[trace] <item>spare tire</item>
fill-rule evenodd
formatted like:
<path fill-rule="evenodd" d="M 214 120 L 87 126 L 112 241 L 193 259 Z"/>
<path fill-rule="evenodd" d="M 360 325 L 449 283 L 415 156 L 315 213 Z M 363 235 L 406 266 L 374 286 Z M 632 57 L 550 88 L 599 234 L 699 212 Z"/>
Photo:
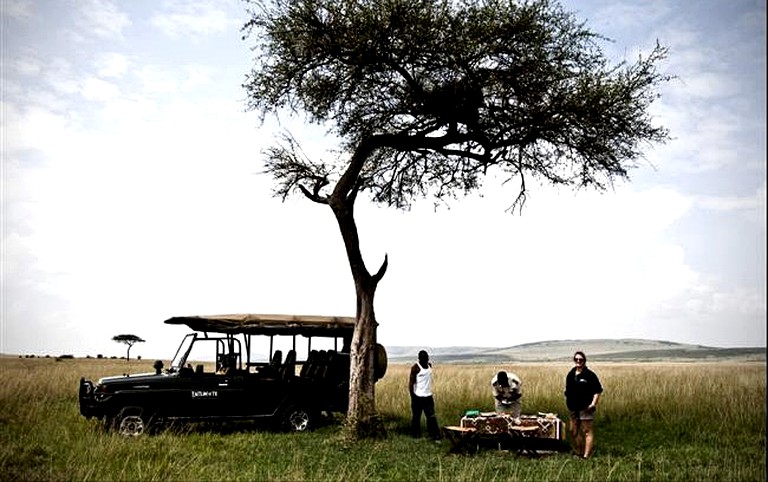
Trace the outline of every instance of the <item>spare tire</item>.
<path fill-rule="evenodd" d="M 385 347 L 378 343 L 375 345 L 374 362 L 374 376 L 375 382 L 382 378 L 386 374 L 388 362 L 387 353 Z"/>

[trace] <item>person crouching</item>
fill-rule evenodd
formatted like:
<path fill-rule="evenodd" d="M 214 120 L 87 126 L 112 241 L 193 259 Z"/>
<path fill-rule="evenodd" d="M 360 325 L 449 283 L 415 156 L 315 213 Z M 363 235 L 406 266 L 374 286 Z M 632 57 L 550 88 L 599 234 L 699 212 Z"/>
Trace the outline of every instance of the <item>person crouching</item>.
<path fill-rule="evenodd" d="M 522 382 L 517 375 L 503 371 L 499 371 L 492 379 L 491 383 L 495 402 L 495 409 L 497 413 L 506 413 L 511 415 L 515 420 L 519 420 L 521 412 Z"/>

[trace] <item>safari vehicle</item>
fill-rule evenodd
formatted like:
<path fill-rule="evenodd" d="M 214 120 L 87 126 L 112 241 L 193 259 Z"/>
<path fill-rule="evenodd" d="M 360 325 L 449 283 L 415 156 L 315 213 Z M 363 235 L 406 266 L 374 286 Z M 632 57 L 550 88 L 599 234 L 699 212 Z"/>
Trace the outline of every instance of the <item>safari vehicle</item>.
<path fill-rule="evenodd" d="M 299 432 L 311 429 L 323 414 L 346 413 L 349 389 L 350 349 L 355 319 L 346 317 L 236 314 L 227 315 L 174 317 L 164 321 L 168 325 L 186 325 L 194 331 L 185 336 L 168 367 L 164 369 L 162 361 L 155 362 L 155 372 L 103 378 L 96 383 L 81 377 L 79 388 L 79 412 L 88 419 L 94 417 L 105 421 L 105 426 L 127 436 L 138 436 L 151 427 L 174 421 L 269 421 L 272 426 Z M 376 345 L 375 380 L 384 376 L 388 364 L 384 346 Z M 257 341 L 269 343 L 268 356 L 257 357 L 256 349 Z M 306 348 L 298 347 L 306 355 L 297 360 L 297 337 L 305 338 Z M 278 340 L 287 348 L 284 359 L 282 350 L 275 347 Z M 317 349 L 323 344 L 327 349 Z M 202 359 L 212 360 L 203 364 Z"/>

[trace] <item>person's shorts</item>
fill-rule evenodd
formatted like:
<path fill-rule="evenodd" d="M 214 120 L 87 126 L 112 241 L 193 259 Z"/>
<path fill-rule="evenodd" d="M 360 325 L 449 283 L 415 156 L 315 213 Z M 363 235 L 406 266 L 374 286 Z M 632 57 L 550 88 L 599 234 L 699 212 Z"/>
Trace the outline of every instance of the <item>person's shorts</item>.
<path fill-rule="evenodd" d="M 595 419 L 596 408 L 591 410 L 570 411 L 570 420 L 591 421 Z"/>

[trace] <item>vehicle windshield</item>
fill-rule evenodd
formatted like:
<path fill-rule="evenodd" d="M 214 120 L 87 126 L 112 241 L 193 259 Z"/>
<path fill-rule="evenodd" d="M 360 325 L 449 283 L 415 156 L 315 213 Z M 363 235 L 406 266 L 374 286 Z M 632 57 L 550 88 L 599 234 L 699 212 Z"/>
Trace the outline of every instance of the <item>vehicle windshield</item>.
<path fill-rule="evenodd" d="M 192 345 L 196 337 L 196 334 L 190 333 L 183 339 L 171 363 L 170 369 L 173 371 L 178 371 L 183 365 L 186 360 L 187 356 Z"/>

